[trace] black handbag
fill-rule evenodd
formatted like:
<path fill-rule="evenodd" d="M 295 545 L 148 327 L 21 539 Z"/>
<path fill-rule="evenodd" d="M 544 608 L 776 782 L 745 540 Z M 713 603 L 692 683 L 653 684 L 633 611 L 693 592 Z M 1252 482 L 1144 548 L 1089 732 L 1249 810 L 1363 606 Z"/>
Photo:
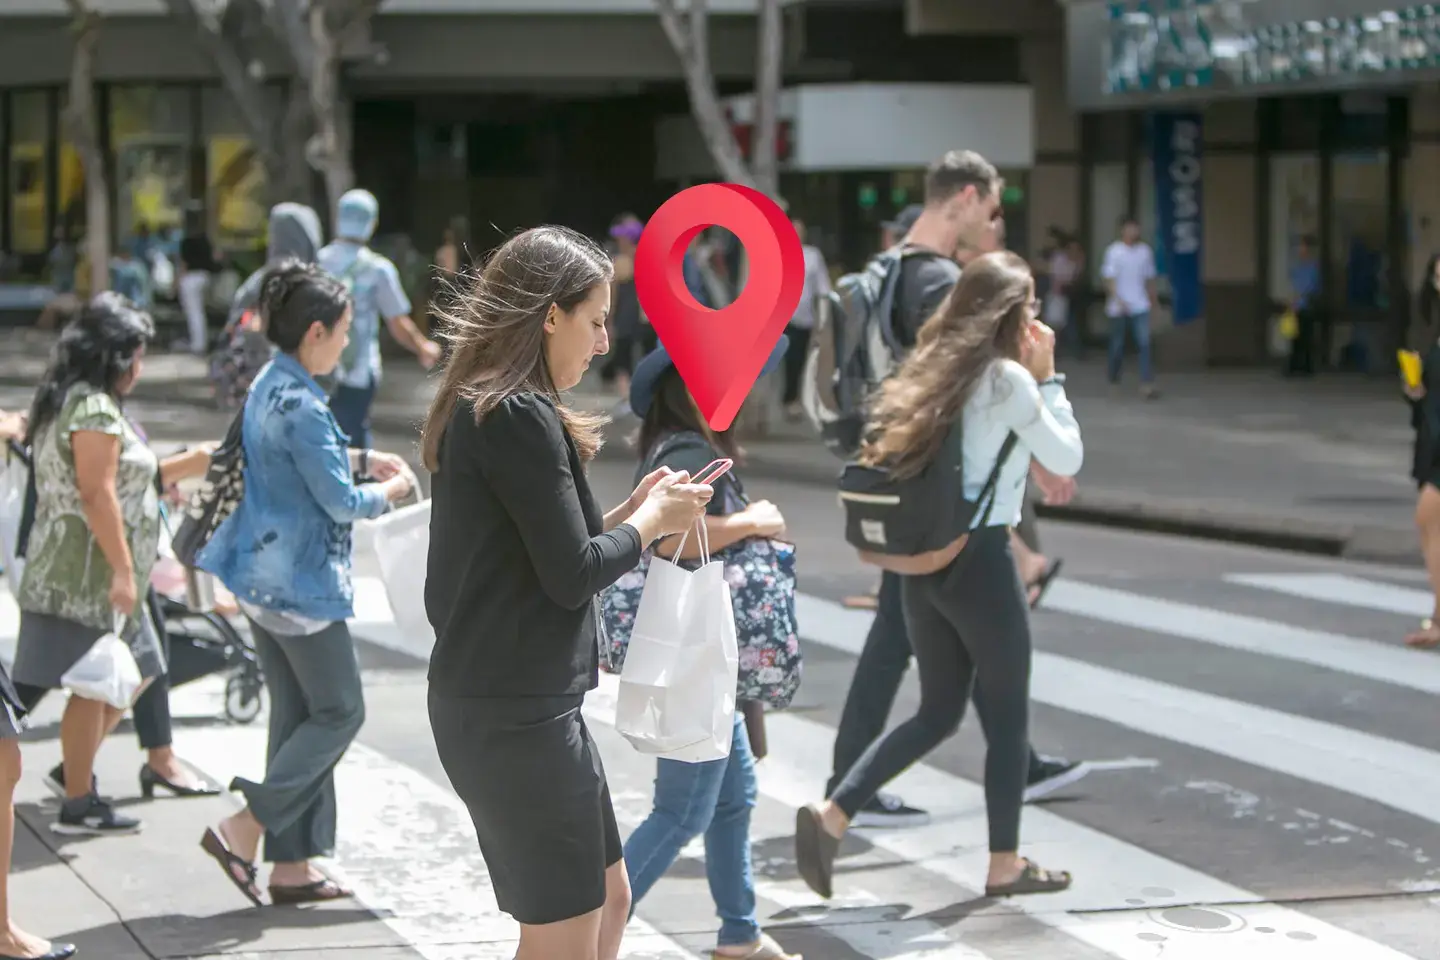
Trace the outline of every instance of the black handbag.
<path fill-rule="evenodd" d="M 213 453 L 201 487 L 194 493 L 186 507 L 172 541 L 172 549 L 177 560 L 186 567 L 193 568 L 198 553 L 238 505 L 244 494 L 244 471 L 245 461 L 242 437 L 244 408 L 233 419 L 223 442 Z"/>

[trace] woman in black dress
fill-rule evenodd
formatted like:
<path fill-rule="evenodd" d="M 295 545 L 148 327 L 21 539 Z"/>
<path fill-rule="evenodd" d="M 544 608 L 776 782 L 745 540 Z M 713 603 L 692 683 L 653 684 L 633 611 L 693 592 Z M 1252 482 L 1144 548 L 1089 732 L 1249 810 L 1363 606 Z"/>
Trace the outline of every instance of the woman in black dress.
<path fill-rule="evenodd" d="M 1419 298 L 1420 314 L 1415 326 L 1425 325 L 1418 331 L 1412 328 L 1410 340 L 1422 360 L 1421 382 L 1414 387 L 1402 381 L 1402 388 L 1412 407 L 1412 422 L 1415 432 L 1412 474 L 1419 490 L 1415 516 L 1423 557 L 1435 597 L 1435 609 L 1431 617 L 1422 620 L 1418 629 L 1407 636 L 1406 641 L 1411 646 L 1429 648 L 1440 646 L 1440 341 L 1431 322 L 1437 314 L 1435 279 L 1435 263 L 1432 259 L 1426 285 Z"/>
<path fill-rule="evenodd" d="M 665 468 L 650 473 L 622 505 L 603 513 L 589 488 L 584 468 L 600 448 L 603 418 L 568 409 L 560 393 L 577 385 L 594 357 L 608 351 L 611 261 L 595 243 L 566 228 L 540 227 L 521 233 L 500 247 L 446 321 L 452 345 L 441 386 L 423 429 L 423 458 L 435 478 L 425 603 L 437 637 L 429 671 L 429 713 L 440 761 L 471 814 L 499 907 L 522 925 L 517 960 L 615 960 L 631 900 L 619 834 L 601 761 L 580 712 L 584 694 L 598 684 L 598 593 L 638 563 L 642 550 L 662 536 L 683 532 L 698 522 L 713 491 Z"/>

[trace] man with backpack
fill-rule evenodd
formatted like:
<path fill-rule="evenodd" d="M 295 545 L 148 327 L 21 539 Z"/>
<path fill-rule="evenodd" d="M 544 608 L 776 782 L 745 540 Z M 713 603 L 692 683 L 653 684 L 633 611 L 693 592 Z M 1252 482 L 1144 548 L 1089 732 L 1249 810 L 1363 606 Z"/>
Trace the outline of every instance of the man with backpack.
<path fill-rule="evenodd" d="M 371 446 L 370 413 L 381 375 L 380 326 L 382 319 L 398 342 L 415 354 L 426 370 L 434 366 L 441 358 L 441 347 L 421 334 L 410 316 L 411 306 L 393 262 L 367 246 L 378 222 L 378 201 L 369 191 L 357 189 L 342 194 L 336 209 L 336 239 L 318 252 L 317 264 L 345 284 L 352 297 L 352 319 L 348 342 L 335 373 L 336 384 L 330 395 L 330 407 L 341 429 L 348 435 L 352 447 L 367 449 Z"/>
<path fill-rule="evenodd" d="M 898 245 L 880 253 L 862 272 L 842 278 L 831 295 L 830 328 L 817 331 L 806 380 L 806 408 L 831 450 L 846 458 L 858 447 L 865 416 L 865 398 L 915 343 L 919 328 L 934 314 L 961 275 L 957 255 L 962 249 L 983 250 L 996 246 L 995 232 L 1002 222 L 1001 180 L 994 166 L 974 151 L 950 151 L 926 172 L 924 206 Z M 832 774 L 825 793 L 833 793 L 840 779 L 883 731 L 912 654 L 904 620 L 899 573 L 883 573 L 876 614 L 859 658 L 837 731 Z M 1040 756 L 1032 751 L 1025 799 L 1033 800 L 1077 780 L 1087 771 L 1083 764 Z M 928 823 L 929 814 L 883 792 L 863 808 L 853 820 L 855 826 L 901 827 Z M 987 712 L 983 700 L 976 698 L 976 711 L 984 729 Z"/>

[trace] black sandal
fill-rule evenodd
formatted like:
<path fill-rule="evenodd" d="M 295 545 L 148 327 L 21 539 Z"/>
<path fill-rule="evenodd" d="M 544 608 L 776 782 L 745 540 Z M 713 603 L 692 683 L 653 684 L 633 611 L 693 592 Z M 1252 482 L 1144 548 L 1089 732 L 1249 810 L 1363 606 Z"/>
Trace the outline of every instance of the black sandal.
<path fill-rule="evenodd" d="M 213 829 L 207 828 L 200 845 L 221 867 L 228 879 L 257 907 L 262 906 L 262 900 L 257 884 L 257 869 L 255 863 L 246 860 L 231 851 L 224 839 Z M 235 867 L 240 867 L 244 875 L 236 874 Z"/>
<path fill-rule="evenodd" d="M 813 804 L 800 808 L 797 812 L 796 835 L 796 856 L 798 872 L 811 890 L 824 899 L 830 899 L 833 894 L 832 884 L 834 863 L 841 842 L 825 830 L 819 808 Z"/>
<path fill-rule="evenodd" d="M 1069 888 L 1072 882 L 1071 874 L 1067 871 L 1051 871 L 1043 869 L 1026 858 L 1022 871 L 1016 879 L 1008 883 L 1000 885 L 987 885 L 985 891 L 987 897 L 1000 898 L 1021 895 L 1059 892 Z"/>
<path fill-rule="evenodd" d="M 328 877 L 314 882 L 300 885 L 272 885 L 268 888 L 273 905 L 291 905 L 316 902 L 320 902 L 353 897 L 353 892 L 344 888 Z"/>
<path fill-rule="evenodd" d="M 1063 559 L 1055 559 L 1040 576 L 1026 585 L 1027 594 L 1032 590 L 1037 590 L 1034 599 L 1029 602 L 1030 609 L 1036 609 L 1039 605 L 1049 587 L 1060 571 L 1063 565 Z"/>

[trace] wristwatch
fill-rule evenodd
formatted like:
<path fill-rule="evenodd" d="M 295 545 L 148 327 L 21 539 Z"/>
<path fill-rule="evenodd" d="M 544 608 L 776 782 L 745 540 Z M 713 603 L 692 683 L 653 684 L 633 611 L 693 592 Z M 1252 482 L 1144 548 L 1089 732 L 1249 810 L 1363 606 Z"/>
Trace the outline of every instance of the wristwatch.
<path fill-rule="evenodd" d="M 1056 373 L 1044 380 L 1039 382 L 1038 386 L 1042 387 L 1051 384 L 1064 386 L 1066 375 L 1062 373 Z"/>

